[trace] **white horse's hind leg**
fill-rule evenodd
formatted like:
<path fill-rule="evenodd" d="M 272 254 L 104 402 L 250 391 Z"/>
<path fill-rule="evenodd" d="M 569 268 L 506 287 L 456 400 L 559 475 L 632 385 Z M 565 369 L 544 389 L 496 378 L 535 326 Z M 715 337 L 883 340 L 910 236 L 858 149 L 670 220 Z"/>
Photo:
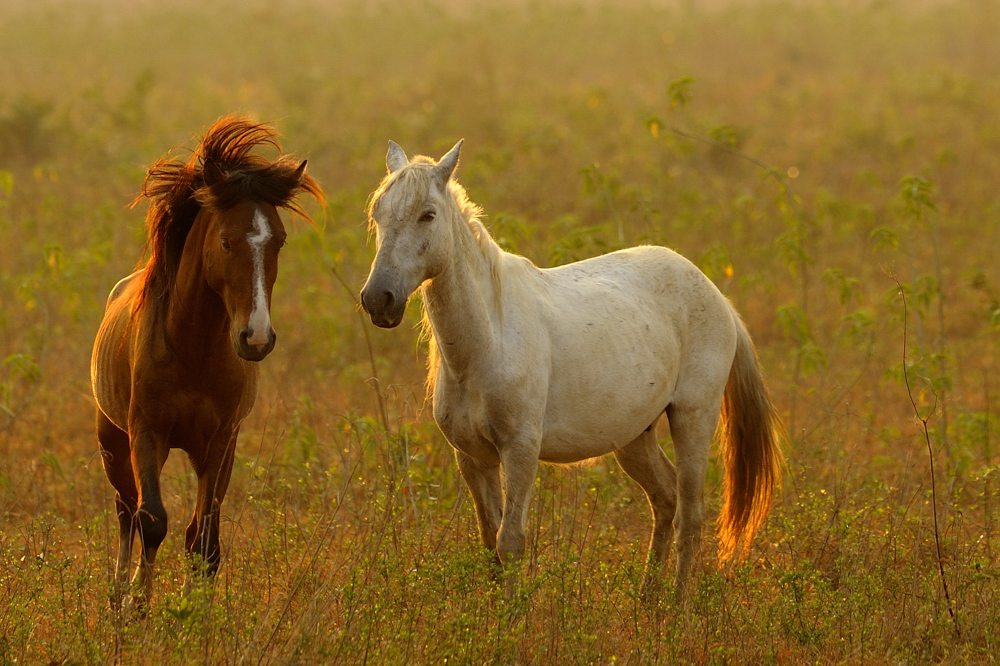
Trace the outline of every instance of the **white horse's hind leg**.
<path fill-rule="evenodd" d="M 539 449 L 540 445 L 537 441 L 528 443 L 513 441 L 505 445 L 500 451 L 504 477 L 505 494 L 503 515 L 500 529 L 497 536 L 497 552 L 502 564 L 515 563 L 520 560 L 524 553 L 526 542 L 524 527 L 526 521 L 531 492 L 537 473 Z"/>
<path fill-rule="evenodd" d="M 482 540 L 485 548 L 497 555 L 497 533 L 500 527 L 502 517 L 503 497 L 500 481 L 499 466 L 485 467 L 469 456 L 456 449 L 455 453 L 457 462 L 462 475 L 469 487 L 475 506 Z"/>
<path fill-rule="evenodd" d="M 682 599 L 696 559 L 700 553 L 703 518 L 703 491 L 711 440 L 719 418 L 720 395 L 719 403 L 713 402 L 696 407 L 689 407 L 673 404 L 666 408 L 675 450 L 678 496 L 677 514 L 674 521 L 677 532 L 678 560 L 676 584 L 677 597 Z"/>
<path fill-rule="evenodd" d="M 639 484 L 645 492 L 651 508 L 654 520 L 642 589 L 644 594 L 651 592 L 659 585 L 673 539 L 673 522 L 675 513 L 677 488 L 675 469 L 656 441 L 655 423 L 629 444 L 615 451 L 615 456 L 625 473 Z"/>

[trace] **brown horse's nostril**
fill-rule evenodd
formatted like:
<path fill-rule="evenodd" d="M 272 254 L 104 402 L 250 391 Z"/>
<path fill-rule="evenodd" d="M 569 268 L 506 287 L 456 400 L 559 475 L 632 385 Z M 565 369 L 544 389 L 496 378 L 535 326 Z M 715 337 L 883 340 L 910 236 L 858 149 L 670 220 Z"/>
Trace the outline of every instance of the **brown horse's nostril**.
<path fill-rule="evenodd" d="M 242 329 L 239 335 L 239 339 L 241 346 L 245 348 L 248 346 L 248 342 L 249 338 L 253 335 L 253 331 L 250 327 L 246 327 Z"/>

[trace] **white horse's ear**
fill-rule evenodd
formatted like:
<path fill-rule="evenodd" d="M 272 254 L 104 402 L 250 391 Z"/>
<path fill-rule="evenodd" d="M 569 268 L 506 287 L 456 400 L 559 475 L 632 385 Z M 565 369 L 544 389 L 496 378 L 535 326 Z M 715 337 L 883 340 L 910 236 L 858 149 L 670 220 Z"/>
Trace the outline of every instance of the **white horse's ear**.
<path fill-rule="evenodd" d="M 401 147 L 390 139 L 386 160 L 387 169 L 389 173 L 393 173 L 407 165 L 408 159 Z"/>
<path fill-rule="evenodd" d="M 457 166 L 461 147 L 465 139 L 460 139 L 450 151 L 444 155 L 434 168 L 435 177 L 440 185 L 444 187 L 452 177 Z"/>

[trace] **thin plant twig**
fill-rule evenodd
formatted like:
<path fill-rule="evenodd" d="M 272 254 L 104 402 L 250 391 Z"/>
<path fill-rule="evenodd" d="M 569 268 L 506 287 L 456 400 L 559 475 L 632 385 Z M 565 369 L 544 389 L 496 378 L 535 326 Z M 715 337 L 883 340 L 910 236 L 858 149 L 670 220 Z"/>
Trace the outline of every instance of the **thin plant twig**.
<path fill-rule="evenodd" d="M 903 306 L 903 375 L 908 397 L 917 419 L 920 420 L 929 458 L 932 499 L 932 511 L 937 564 L 943 590 L 949 614 L 953 622 L 956 635 L 961 636 L 958 619 L 953 609 L 953 604 L 950 596 L 943 564 L 936 507 L 936 483 L 933 451 L 929 436 L 928 421 L 934 409 L 925 417 L 921 416 L 913 396 L 906 369 L 907 315 L 907 304 L 904 290 L 895 275 L 891 275 L 899 290 Z"/>
<path fill-rule="evenodd" d="M 331 265 L 331 272 L 342 286 L 354 303 L 362 325 L 362 329 L 366 343 L 374 385 L 374 389 L 378 399 L 380 416 L 387 436 L 390 431 L 386 401 L 378 374 L 374 352 L 360 300 L 338 271 L 336 265 Z"/>

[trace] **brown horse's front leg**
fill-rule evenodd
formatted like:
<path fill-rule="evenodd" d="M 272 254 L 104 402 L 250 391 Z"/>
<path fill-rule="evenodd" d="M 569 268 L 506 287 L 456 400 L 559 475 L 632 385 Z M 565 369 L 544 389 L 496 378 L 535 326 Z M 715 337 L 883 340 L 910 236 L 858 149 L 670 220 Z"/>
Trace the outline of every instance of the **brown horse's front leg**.
<path fill-rule="evenodd" d="M 208 453 L 201 465 L 196 465 L 198 476 L 198 490 L 195 510 L 186 532 L 186 549 L 194 557 L 193 565 L 195 570 L 213 577 L 217 571 L 221 557 L 219 538 L 220 509 L 228 487 L 232 471 L 238 428 L 229 437 L 216 439 L 209 447 Z"/>
<path fill-rule="evenodd" d="M 131 440 L 131 460 L 139 495 L 138 507 L 136 513 L 137 530 L 142 544 L 142 553 L 140 561 L 132 580 L 133 594 L 126 605 L 127 610 L 141 614 L 145 613 L 152 595 L 153 569 L 157 552 L 167 533 L 167 514 L 162 502 L 159 479 L 160 473 L 169 453 L 169 447 L 164 439 L 149 432 L 130 427 L 131 432 L 139 431 Z"/>

